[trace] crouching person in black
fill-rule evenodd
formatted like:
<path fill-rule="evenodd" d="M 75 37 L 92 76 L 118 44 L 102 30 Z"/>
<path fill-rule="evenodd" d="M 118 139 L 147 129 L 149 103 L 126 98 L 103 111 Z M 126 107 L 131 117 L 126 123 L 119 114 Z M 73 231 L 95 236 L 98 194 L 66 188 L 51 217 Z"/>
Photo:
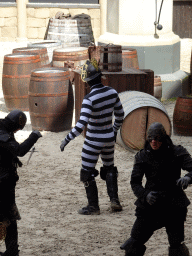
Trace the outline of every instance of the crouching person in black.
<path fill-rule="evenodd" d="M 29 136 L 24 142 L 20 144 L 15 140 L 14 133 L 24 128 L 27 119 L 25 114 L 19 110 L 12 110 L 4 119 L 0 119 L 0 221 L 3 227 L 5 227 L 6 233 L 5 241 L 6 249 L 5 253 L 0 253 L 0 255 L 7 256 L 19 256 L 18 241 L 17 220 L 20 220 L 20 215 L 16 205 L 15 198 L 15 189 L 16 183 L 19 178 L 17 172 L 17 167 L 23 165 L 18 158 L 24 156 L 31 148 L 41 136 L 40 131 L 33 131 Z"/>
<path fill-rule="evenodd" d="M 187 206 L 191 204 L 184 191 L 192 181 L 192 159 L 190 155 L 184 147 L 174 145 L 165 130 L 162 124 L 158 123 L 154 123 L 149 127 L 147 135 L 148 135 L 144 149 L 137 153 L 135 157 L 135 161 L 131 177 L 131 186 L 133 191 L 137 198 L 136 205 L 136 216 L 137 218 L 131 230 L 131 236 L 121 247 L 121 249 L 125 250 L 125 256 L 140 256 L 144 255 L 146 249 L 145 244 L 150 238 L 155 230 L 165 227 L 168 236 L 168 240 L 170 245 L 169 250 L 169 256 L 189 256 L 189 251 L 187 247 L 184 243 L 184 224 L 187 214 Z M 188 171 L 188 173 L 183 177 L 181 177 L 181 169 Z M 143 188 L 142 181 L 145 174 L 146 180 L 145 188 L 144 186 Z"/>

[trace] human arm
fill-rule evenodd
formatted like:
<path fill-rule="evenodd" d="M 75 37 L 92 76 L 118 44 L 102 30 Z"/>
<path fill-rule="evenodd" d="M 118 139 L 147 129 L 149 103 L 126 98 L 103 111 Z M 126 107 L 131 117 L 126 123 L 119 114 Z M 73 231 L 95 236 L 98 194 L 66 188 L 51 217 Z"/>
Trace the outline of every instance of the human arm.
<path fill-rule="evenodd" d="M 192 160 L 191 156 L 187 150 L 184 147 L 180 146 L 178 147 L 179 151 L 178 153 L 181 164 L 181 167 L 182 169 L 187 171 L 188 173 L 183 177 L 179 178 L 176 182 L 176 184 L 182 188 L 182 189 L 186 189 L 190 183 L 191 185 L 192 183 Z"/>
<path fill-rule="evenodd" d="M 1 146 L 9 152 L 16 157 L 18 156 L 21 157 L 25 155 L 25 154 L 29 152 L 29 151 L 32 147 L 37 141 L 40 137 L 42 137 L 41 133 L 38 131 L 33 131 L 25 141 L 21 143 L 18 143 L 15 139 L 14 135 L 8 137 L 6 141 L 0 141 L 0 146 Z"/>
<path fill-rule="evenodd" d="M 113 127 L 114 133 L 118 134 L 117 133 L 117 132 L 120 128 L 123 122 L 124 116 L 124 112 L 123 107 L 119 98 L 119 96 L 117 96 L 116 103 L 115 102 L 114 112 L 115 118 Z"/>
<path fill-rule="evenodd" d="M 131 180 L 130 182 L 133 192 L 138 199 L 143 203 L 146 201 L 146 198 L 149 193 L 151 191 L 143 187 L 142 182 L 145 172 L 145 164 L 142 159 L 141 154 L 142 156 L 142 152 L 141 151 L 137 153 L 135 157 L 135 160 L 131 176 Z"/>
<path fill-rule="evenodd" d="M 72 140 L 76 137 L 80 135 L 89 121 L 90 116 L 91 118 L 92 110 L 92 102 L 89 100 L 85 98 L 84 98 L 81 109 L 80 118 L 73 129 L 71 131 L 66 137 L 65 139 L 61 141 L 61 143 L 60 147 L 61 151 L 64 151 L 65 146 Z"/>

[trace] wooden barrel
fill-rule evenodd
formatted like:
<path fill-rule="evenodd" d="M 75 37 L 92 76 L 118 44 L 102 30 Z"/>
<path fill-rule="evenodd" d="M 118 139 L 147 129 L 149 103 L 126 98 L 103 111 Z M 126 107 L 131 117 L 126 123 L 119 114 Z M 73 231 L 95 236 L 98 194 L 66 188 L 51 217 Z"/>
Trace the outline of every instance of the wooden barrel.
<path fill-rule="evenodd" d="M 192 97 L 178 97 L 176 101 L 176 102 L 173 115 L 173 128 L 174 134 L 176 134 L 186 136 L 191 136 L 192 134 Z"/>
<path fill-rule="evenodd" d="M 128 48 L 129 49 L 122 50 L 122 69 L 127 68 L 132 68 L 139 69 L 139 65 L 138 60 L 137 51 L 136 49 Z"/>
<path fill-rule="evenodd" d="M 159 122 L 163 124 L 168 135 L 171 135 L 171 122 L 167 112 L 165 108 L 161 102 L 157 99 L 149 94 L 137 91 L 126 91 L 118 94 L 123 106 L 125 114 L 124 119 L 122 126 L 118 132 L 117 137 L 117 143 L 127 149 L 133 152 L 137 151 L 143 148 L 146 141 L 147 131 L 149 126 L 154 122 Z"/>
<path fill-rule="evenodd" d="M 43 67 L 50 66 L 49 57 L 48 58 L 47 48 L 45 47 L 24 47 L 22 48 L 17 48 L 13 49 L 12 53 L 27 54 L 36 54 L 40 56 L 41 62 L 41 66 Z"/>
<path fill-rule="evenodd" d="M 62 44 L 62 47 L 88 47 L 90 42 L 94 42 L 93 32 L 92 30 L 91 19 L 87 17 L 88 15 L 73 19 L 74 18 L 63 19 L 59 19 L 51 18 L 50 20 L 48 32 L 47 37 L 47 39 L 52 40 L 60 40 Z"/>
<path fill-rule="evenodd" d="M 31 72 L 32 70 L 40 67 L 41 65 L 40 55 L 29 55 L 23 54 L 25 55 L 13 53 L 15 54 L 9 54 L 4 56 L 3 72 L 2 79 L 2 87 L 6 106 L 9 111 L 13 110 L 14 109 L 19 109 L 23 111 L 29 111 L 28 94 L 29 87 Z"/>
<path fill-rule="evenodd" d="M 69 80 L 69 73 L 68 69 L 62 68 L 57 68 L 52 67 L 48 68 L 43 68 L 37 69 L 32 71 L 31 76 L 29 90 L 29 108 L 31 123 L 33 129 L 49 131 L 58 132 L 66 130 L 70 130 L 72 125 L 73 107 L 73 97 L 72 86 Z"/>
<path fill-rule="evenodd" d="M 101 55 L 100 56 L 100 67 L 101 71 L 118 72 L 122 71 L 122 49 L 120 45 L 112 45 L 108 44 L 110 45 L 102 46 L 100 51 Z"/>
<path fill-rule="evenodd" d="M 53 52 L 53 66 L 56 67 L 63 67 L 66 65 L 70 65 L 72 69 L 73 68 L 76 68 L 82 66 L 89 57 L 88 52 L 88 48 L 84 47 L 71 47 L 69 48 L 65 48 L 55 49 Z"/>
<path fill-rule="evenodd" d="M 52 63 L 53 53 L 54 50 L 58 48 L 61 48 L 62 46 L 60 41 L 58 40 L 42 40 L 44 41 L 39 41 L 30 43 L 29 42 L 28 47 L 39 47 L 43 48 L 46 47 L 47 49 L 49 60 L 50 63 Z"/>
<path fill-rule="evenodd" d="M 159 76 L 154 76 L 154 97 L 155 97 L 159 100 L 161 100 L 162 96 L 162 88 L 161 77 Z"/>

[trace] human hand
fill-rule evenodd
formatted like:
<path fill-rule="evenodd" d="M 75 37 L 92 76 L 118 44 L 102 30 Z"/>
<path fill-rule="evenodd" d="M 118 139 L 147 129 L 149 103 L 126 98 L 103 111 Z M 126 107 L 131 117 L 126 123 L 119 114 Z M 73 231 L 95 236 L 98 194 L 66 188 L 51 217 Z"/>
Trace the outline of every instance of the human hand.
<path fill-rule="evenodd" d="M 42 135 L 38 130 L 34 130 L 32 133 L 36 134 L 38 137 L 38 138 L 42 137 Z"/>
<path fill-rule="evenodd" d="M 156 194 L 158 193 L 154 191 L 151 191 L 151 193 L 150 191 L 146 197 L 146 201 L 151 205 L 152 205 L 156 202 L 157 198 Z"/>
<path fill-rule="evenodd" d="M 61 141 L 61 143 L 60 147 L 61 151 L 64 151 L 65 146 L 70 142 L 65 139 Z"/>
<path fill-rule="evenodd" d="M 182 189 L 186 189 L 188 186 L 191 180 L 191 178 L 187 176 L 183 177 L 179 179 L 176 181 L 176 185 L 181 187 Z"/>

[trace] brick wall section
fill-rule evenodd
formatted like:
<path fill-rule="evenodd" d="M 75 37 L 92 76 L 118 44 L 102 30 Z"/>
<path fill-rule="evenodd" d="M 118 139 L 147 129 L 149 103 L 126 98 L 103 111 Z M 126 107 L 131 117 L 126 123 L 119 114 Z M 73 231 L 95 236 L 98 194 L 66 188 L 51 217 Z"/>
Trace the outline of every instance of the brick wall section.
<path fill-rule="evenodd" d="M 44 39 L 44 37 L 47 27 L 50 18 L 54 18 L 56 13 L 60 11 L 66 14 L 70 13 L 72 16 L 78 14 L 84 13 L 91 16 L 92 27 L 94 36 L 96 42 L 100 35 L 100 9 L 78 9 L 46 8 L 27 8 L 27 36 L 28 40 L 36 40 L 34 39 L 40 40 Z M 17 37 L 17 7 L 0 7 L 0 41 L 15 41 Z"/>
<path fill-rule="evenodd" d="M 65 14 L 69 14 L 74 15 L 83 13 L 87 14 L 91 16 L 92 26 L 93 31 L 96 42 L 100 35 L 100 10 L 98 9 L 71 9 L 51 8 L 27 8 L 27 37 L 29 40 L 34 39 L 43 39 L 46 31 L 49 20 L 49 18 L 54 18 L 56 13 L 59 11 L 63 12 Z"/>
<path fill-rule="evenodd" d="M 0 10 L 0 35 L 1 41 L 13 41 L 16 39 L 17 35 L 17 8 L 15 7 L 1 7 Z"/>

